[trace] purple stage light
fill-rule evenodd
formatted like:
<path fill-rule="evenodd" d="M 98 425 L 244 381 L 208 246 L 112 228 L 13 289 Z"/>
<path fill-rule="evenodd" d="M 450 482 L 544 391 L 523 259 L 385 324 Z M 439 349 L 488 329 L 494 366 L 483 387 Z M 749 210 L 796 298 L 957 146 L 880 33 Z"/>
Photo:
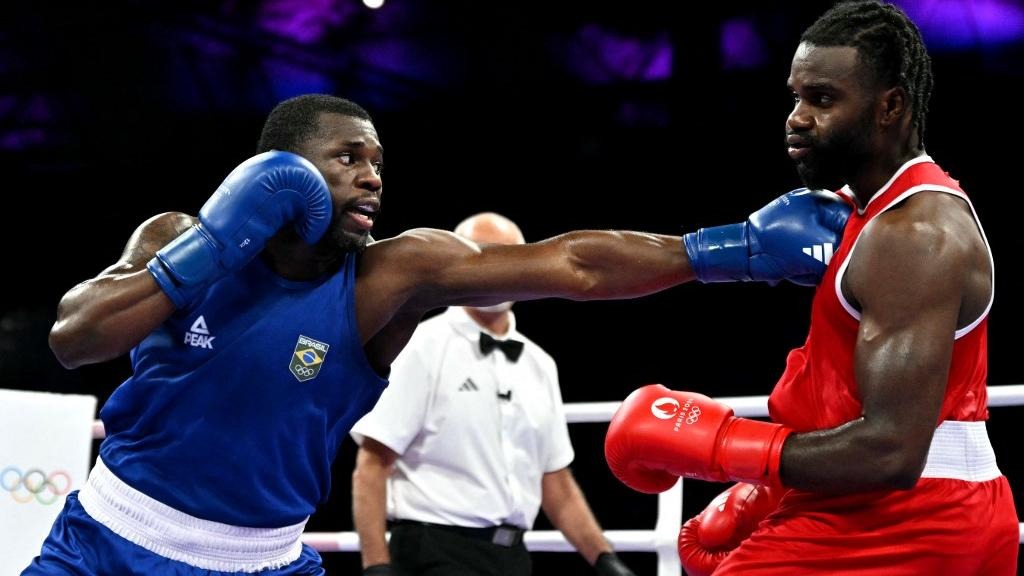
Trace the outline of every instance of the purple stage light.
<path fill-rule="evenodd" d="M 597 25 L 586 25 L 569 38 L 552 42 L 550 52 L 561 60 L 566 69 L 584 82 L 597 85 L 623 81 L 637 81 L 646 82 L 667 80 L 671 77 L 673 65 L 673 48 L 668 32 L 661 32 L 650 38 L 631 37 L 607 30 Z"/>
<path fill-rule="evenodd" d="M 721 25 L 720 45 L 721 65 L 723 69 L 749 69 L 763 65 L 766 60 L 766 51 L 760 36 L 753 22 L 745 18 L 737 18 L 724 21 Z"/>
<path fill-rule="evenodd" d="M 357 3 L 344 0 L 265 0 L 261 6 L 260 23 L 262 28 L 277 35 L 305 45 L 314 44 L 320 41 L 330 29 L 340 27 L 356 10 L 363 9 Z"/>
<path fill-rule="evenodd" d="M 25 150 L 42 147 L 47 144 L 50 139 L 48 136 L 47 131 L 42 128 L 25 128 L 23 129 L 11 130 L 4 132 L 0 131 L 0 150 L 14 151 Z"/>
<path fill-rule="evenodd" d="M 997 45 L 1024 41 L 1024 6 L 1019 1 L 1007 0 L 900 0 L 896 2 L 917 24 L 929 49 L 957 49 Z"/>
<path fill-rule="evenodd" d="M 307 93 L 333 93 L 335 86 L 332 80 L 323 72 L 298 66 L 293 63 L 278 59 L 266 59 L 261 64 L 262 71 L 274 94 L 275 101 L 279 101 L 294 96 Z"/>

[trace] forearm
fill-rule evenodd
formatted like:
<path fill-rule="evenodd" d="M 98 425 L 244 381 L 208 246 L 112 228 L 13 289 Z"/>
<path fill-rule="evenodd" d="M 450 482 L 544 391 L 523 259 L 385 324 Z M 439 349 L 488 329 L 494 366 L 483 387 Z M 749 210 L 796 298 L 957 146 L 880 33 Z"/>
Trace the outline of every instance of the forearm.
<path fill-rule="evenodd" d="M 107 273 L 76 286 L 63 297 L 58 308 L 58 316 L 49 336 L 50 346 L 61 364 L 69 368 L 109 360 L 126 353 L 168 318 L 175 310 L 147 270 L 143 268 L 125 273 Z"/>
<path fill-rule="evenodd" d="M 549 518 L 553 524 L 592 566 L 595 562 L 600 553 L 612 551 L 612 547 L 605 538 L 591 511 L 585 502 L 580 500 L 567 503 L 559 514 L 557 522 L 550 514 Z"/>
<path fill-rule="evenodd" d="M 601 553 L 613 551 L 605 537 L 577 484 L 567 470 L 564 471 L 546 475 L 542 505 L 545 514 L 551 522 L 581 554 L 592 566 Z"/>
<path fill-rule="evenodd" d="M 364 567 L 380 564 L 390 563 L 390 556 L 386 539 L 386 480 L 388 473 L 387 468 L 365 464 L 361 462 L 354 473 L 352 491 L 354 525 L 360 541 L 362 560 Z"/>
<path fill-rule="evenodd" d="M 790 435 L 783 448 L 781 462 L 781 476 L 784 486 L 806 490 L 839 494 L 884 489 L 908 489 L 913 487 L 920 475 L 924 459 L 908 457 L 902 433 L 897 430 L 887 430 L 863 417 L 829 430 Z"/>
<path fill-rule="evenodd" d="M 567 268 L 575 281 L 572 297 L 579 300 L 632 298 L 651 294 L 696 279 L 680 237 L 624 231 L 582 231 L 562 235 L 552 240 L 559 243 L 566 256 Z"/>

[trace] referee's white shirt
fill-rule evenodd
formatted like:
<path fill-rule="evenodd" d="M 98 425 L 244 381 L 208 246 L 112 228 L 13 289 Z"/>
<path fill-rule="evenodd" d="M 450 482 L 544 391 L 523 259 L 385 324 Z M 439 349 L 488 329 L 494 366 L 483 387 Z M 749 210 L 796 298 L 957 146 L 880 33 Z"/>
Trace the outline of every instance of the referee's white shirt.
<path fill-rule="evenodd" d="M 542 474 L 566 468 L 574 458 L 563 407 L 555 362 L 543 349 L 516 331 L 514 315 L 508 334 L 494 338 L 523 340 L 524 349 L 517 363 L 510 362 L 499 349 L 483 356 L 479 347 L 480 328 L 461 307 L 454 307 L 420 324 L 407 346 L 392 365 L 390 384 L 373 410 L 356 423 L 351 433 L 358 443 L 367 435 L 400 454 L 387 486 L 387 517 L 469 527 L 488 527 L 503 523 L 531 529 L 541 504 Z M 510 400 L 498 397 L 512 391 Z"/>

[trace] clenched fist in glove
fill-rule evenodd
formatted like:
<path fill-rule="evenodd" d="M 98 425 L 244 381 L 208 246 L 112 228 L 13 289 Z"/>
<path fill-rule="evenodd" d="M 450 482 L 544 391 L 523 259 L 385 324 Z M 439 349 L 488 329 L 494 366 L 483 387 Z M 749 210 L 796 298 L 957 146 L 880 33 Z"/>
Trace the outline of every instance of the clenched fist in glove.
<path fill-rule="evenodd" d="M 332 205 L 328 186 L 317 168 L 305 158 L 289 152 L 269 151 L 252 157 L 235 168 L 198 213 L 199 222 L 158 251 L 147 267 L 160 287 L 179 309 L 186 307 L 211 284 L 225 274 L 239 269 L 254 258 L 263 248 L 268 240 L 287 224 L 291 224 L 298 236 L 307 243 L 312 244 L 319 240 L 329 227 Z"/>
<path fill-rule="evenodd" d="M 784 194 L 751 215 L 746 222 L 702 229 L 684 236 L 684 243 L 693 270 L 700 282 L 763 281 L 774 284 L 784 279 L 803 285 L 815 285 L 820 281 L 833 252 L 838 247 L 848 217 L 852 209 L 851 205 L 838 195 L 827 191 L 802 188 Z"/>
<path fill-rule="evenodd" d="M 713 481 L 739 480 L 760 484 L 780 484 L 779 468 L 783 443 L 792 430 L 782 425 L 735 417 L 732 409 L 701 394 L 671 391 L 658 383 L 637 389 L 625 399 L 611 420 L 605 442 L 605 456 L 611 470 L 623 483 L 640 492 L 657 493 L 671 488 L 680 476 Z"/>
<path fill-rule="evenodd" d="M 710 576 L 727 555 L 752 533 L 763 519 L 776 508 L 782 491 L 776 488 L 740 482 L 727 489 L 714 499 L 701 513 L 687 521 L 681 528 L 678 538 L 678 550 L 682 566 L 689 576 Z"/>

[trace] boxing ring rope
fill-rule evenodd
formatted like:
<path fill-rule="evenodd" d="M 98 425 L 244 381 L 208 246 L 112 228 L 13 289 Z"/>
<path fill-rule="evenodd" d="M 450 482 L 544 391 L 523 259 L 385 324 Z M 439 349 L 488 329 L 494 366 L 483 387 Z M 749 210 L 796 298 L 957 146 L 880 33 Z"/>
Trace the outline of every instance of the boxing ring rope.
<path fill-rule="evenodd" d="M 682 520 L 683 481 L 679 481 L 672 489 L 658 495 L 658 514 L 654 530 L 607 530 L 603 533 L 617 552 L 655 552 L 658 556 L 658 576 L 680 576 L 681 570 L 675 543 Z M 356 532 L 308 532 L 303 535 L 304 542 L 320 552 L 355 552 L 360 549 Z M 610 421 L 621 402 L 591 402 L 565 404 L 566 419 L 570 423 L 600 423 Z M 544 552 L 576 552 L 560 532 L 553 531 L 528 531 L 524 537 L 525 546 L 531 551 Z M 734 408 L 737 417 L 767 417 L 767 396 L 716 397 L 715 399 Z M 1015 385 L 989 386 L 988 391 L 988 406 L 993 407 L 1024 405 L 1024 384 Z M 98 420 L 93 423 L 93 439 L 104 438 L 103 423 Z M 1024 523 L 1020 523 L 1020 541 L 1024 544 Z"/>

